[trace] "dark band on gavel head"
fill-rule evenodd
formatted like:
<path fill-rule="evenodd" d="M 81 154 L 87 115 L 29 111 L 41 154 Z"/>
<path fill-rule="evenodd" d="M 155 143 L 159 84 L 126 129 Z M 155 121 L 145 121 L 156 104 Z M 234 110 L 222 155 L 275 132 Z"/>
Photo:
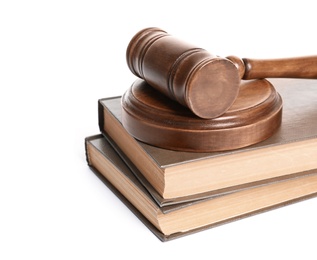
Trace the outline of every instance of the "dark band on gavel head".
<path fill-rule="evenodd" d="M 168 34 L 164 31 L 158 28 L 147 28 L 137 33 L 130 42 L 127 49 L 127 62 L 130 69 L 135 75 L 143 79 L 150 85 L 172 99 L 189 108 L 193 113 L 202 118 L 212 118 L 220 116 L 228 110 L 235 100 L 239 91 L 240 78 L 239 71 L 234 63 L 228 59 L 219 57 L 211 54 L 204 49 L 195 46 L 184 42 Z"/>

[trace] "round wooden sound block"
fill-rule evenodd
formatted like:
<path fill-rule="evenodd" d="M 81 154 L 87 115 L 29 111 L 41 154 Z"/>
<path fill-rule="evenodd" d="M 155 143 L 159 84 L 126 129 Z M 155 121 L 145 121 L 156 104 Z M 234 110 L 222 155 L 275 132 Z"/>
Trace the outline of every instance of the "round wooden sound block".
<path fill-rule="evenodd" d="M 187 108 L 171 100 L 150 86 L 144 80 L 137 80 L 126 92 L 122 97 L 122 121 L 123 125 L 128 132 L 137 139 L 148 144 L 159 147 L 174 150 L 197 152 L 204 152 L 223 151 L 241 148 L 263 141 L 272 135 L 280 126 L 282 115 L 282 99 L 271 83 L 264 79 L 259 80 L 242 81 L 237 99 L 231 107 L 226 113 L 219 117 L 211 119 L 203 119 L 196 116 Z"/>

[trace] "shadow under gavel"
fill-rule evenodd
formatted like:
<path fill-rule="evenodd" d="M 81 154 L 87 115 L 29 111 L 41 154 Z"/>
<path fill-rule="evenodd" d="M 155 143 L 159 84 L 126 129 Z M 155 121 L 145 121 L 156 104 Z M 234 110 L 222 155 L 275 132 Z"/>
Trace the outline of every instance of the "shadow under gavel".
<path fill-rule="evenodd" d="M 187 107 L 196 115 L 201 118 L 210 119 L 220 116 L 226 112 L 231 106 L 235 100 L 239 92 L 239 88 L 241 79 L 247 80 L 251 79 L 270 78 L 317 78 L 317 56 L 298 57 L 294 58 L 264 60 L 243 58 L 243 60 L 235 56 L 229 56 L 224 58 L 211 54 L 206 50 L 180 40 L 170 35 L 157 27 L 143 29 L 133 37 L 128 46 L 126 55 L 129 68 L 135 75 L 143 79 L 150 85 L 172 99 Z"/>

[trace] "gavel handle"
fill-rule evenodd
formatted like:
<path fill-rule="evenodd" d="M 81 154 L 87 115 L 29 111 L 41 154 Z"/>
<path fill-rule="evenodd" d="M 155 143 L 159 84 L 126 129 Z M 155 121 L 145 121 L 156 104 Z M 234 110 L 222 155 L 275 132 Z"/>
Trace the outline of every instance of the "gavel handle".
<path fill-rule="evenodd" d="M 226 58 L 228 58 L 236 65 L 239 70 L 241 78 L 246 80 L 250 79 L 269 78 L 298 78 L 317 79 L 317 56 L 311 56 L 290 58 L 278 59 L 254 59 L 244 58 L 240 59 L 234 56 L 230 56 Z"/>

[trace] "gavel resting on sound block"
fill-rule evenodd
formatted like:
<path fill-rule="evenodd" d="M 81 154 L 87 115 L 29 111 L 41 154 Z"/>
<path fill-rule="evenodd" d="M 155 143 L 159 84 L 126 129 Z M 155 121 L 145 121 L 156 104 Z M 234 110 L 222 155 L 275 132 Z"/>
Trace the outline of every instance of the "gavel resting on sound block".
<path fill-rule="evenodd" d="M 121 99 L 122 111 L 122 124 L 129 133 L 137 139 L 148 144 L 166 149 L 196 152 L 207 152 L 232 150 L 252 145 L 262 141 L 273 135 L 280 127 L 282 120 L 282 98 L 271 83 L 264 78 L 317 78 L 317 56 L 267 60 L 243 59 L 233 56 L 222 58 L 211 54 L 205 50 L 184 42 L 170 35 L 158 28 L 147 28 L 136 34 L 129 43 L 127 50 L 127 62 L 130 69 L 138 78 L 124 94 Z"/>
<path fill-rule="evenodd" d="M 200 118 L 209 119 L 221 116 L 230 108 L 236 99 L 239 92 L 241 79 L 247 80 L 252 79 L 275 78 L 317 78 L 317 56 L 313 56 L 281 59 L 263 60 L 251 59 L 245 58 L 241 59 L 234 56 L 229 56 L 224 58 L 213 55 L 204 49 L 192 45 L 184 42 L 170 35 L 166 32 L 158 28 L 147 28 L 137 33 L 131 40 L 127 49 L 127 62 L 130 69 L 135 75 L 143 79 L 150 85 L 171 99 L 176 101 L 189 109 Z"/>

